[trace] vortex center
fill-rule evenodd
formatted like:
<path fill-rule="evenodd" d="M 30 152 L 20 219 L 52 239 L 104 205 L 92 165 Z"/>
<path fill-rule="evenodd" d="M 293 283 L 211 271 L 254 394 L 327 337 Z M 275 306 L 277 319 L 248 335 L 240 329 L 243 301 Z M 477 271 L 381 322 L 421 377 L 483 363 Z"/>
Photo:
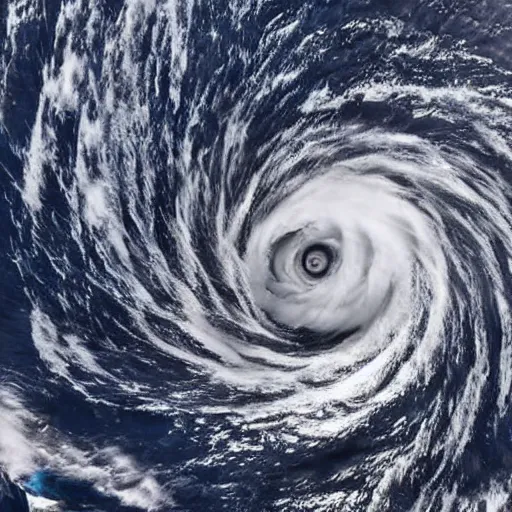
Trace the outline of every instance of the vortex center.
<path fill-rule="evenodd" d="M 303 254 L 302 261 L 302 265 L 304 269 L 310 276 L 318 278 L 325 276 L 329 269 L 332 261 L 332 255 L 330 249 L 323 245 L 317 244 L 306 249 Z"/>

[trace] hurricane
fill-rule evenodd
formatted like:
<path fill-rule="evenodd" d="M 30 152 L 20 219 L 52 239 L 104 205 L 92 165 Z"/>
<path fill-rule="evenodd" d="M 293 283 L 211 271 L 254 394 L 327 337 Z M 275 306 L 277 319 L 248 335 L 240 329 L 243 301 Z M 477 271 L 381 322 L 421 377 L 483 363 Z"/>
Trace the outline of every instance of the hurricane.
<path fill-rule="evenodd" d="M 511 5 L 500 1 L 350 0 L 290 0 L 8 0 L 0 5 L 0 162 L 1 184 L 0 452 L 0 500 L 13 486 L 26 495 L 30 510 L 163 511 L 504 512 L 512 507 L 512 156 Z"/>

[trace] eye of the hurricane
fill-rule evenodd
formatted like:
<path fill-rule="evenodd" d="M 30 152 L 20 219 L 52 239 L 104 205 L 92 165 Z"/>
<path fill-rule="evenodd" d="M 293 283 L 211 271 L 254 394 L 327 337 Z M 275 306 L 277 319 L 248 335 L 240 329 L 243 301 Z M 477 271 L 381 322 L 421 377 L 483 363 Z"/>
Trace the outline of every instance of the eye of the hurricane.
<path fill-rule="evenodd" d="M 302 256 L 302 266 L 305 272 L 310 276 L 316 278 L 324 277 L 328 272 L 332 264 L 333 257 L 332 252 L 328 247 L 321 244 L 316 244 L 306 248 Z"/>

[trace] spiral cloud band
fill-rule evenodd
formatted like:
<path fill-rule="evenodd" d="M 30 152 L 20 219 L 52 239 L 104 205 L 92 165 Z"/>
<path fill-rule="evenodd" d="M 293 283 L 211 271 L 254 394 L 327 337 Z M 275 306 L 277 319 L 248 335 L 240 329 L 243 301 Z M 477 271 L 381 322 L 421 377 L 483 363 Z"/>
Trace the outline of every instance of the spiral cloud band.
<path fill-rule="evenodd" d="M 0 431 L 0 466 L 27 480 L 38 468 L 89 483 L 97 494 L 65 503 L 110 511 L 120 504 L 149 510 L 409 511 L 450 511 L 507 510 L 512 492 L 512 443 L 510 398 L 512 390 L 511 288 L 512 278 L 512 117 L 508 66 L 500 52 L 485 57 L 453 5 L 441 13 L 433 3 L 416 2 L 405 14 L 398 3 L 363 12 L 362 2 L 324 2 L 222 1 L 215 5 L 193 0 L 55 1 L 46 12 L 38 0 L 10 1 L 0 62 L 0 164 L 8 170 L 9 263 L 20 277 L 30 339 L 1 364 L 6 376 L 0 390 L 10 412 L 9 438 L 22 440 L 22 456 L 8 450 Z M 501 31 L 482 30 L 499 40 Z"/>

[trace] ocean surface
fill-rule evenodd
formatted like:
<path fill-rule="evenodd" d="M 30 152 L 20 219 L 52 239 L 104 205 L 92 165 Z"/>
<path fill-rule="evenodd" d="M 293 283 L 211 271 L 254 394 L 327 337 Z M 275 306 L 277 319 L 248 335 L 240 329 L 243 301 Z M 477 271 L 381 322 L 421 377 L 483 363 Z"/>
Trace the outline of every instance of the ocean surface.
<path fill-rule="evenodd" d="M 508 512 L 512 504 L 512 3 L 500 0 L 2 0 L 0 14 L 0 511 L 106 512 Z"/>

